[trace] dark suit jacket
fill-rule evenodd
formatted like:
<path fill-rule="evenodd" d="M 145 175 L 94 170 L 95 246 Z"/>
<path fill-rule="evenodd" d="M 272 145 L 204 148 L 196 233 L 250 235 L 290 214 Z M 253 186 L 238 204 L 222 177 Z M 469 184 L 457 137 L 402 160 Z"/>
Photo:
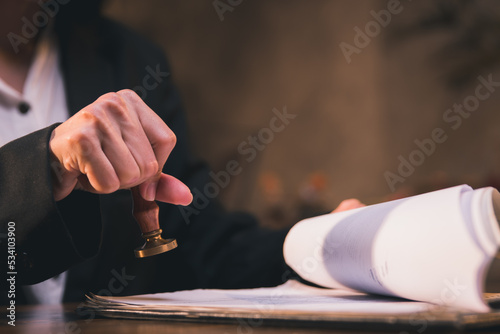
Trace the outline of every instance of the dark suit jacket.
<path fill-rule="evenodd" d="M 214 201 L 185 221 L 178 207 L 160 203 L 160 220 L 165 236 L 177 238 L 180 247 L 172 251 L 149 258 L 134 259 L 133 249 L 142 244 L 139 229 L 131 214 L 130 191 L 121 191 L 108 195 L 97 195 L 75 191 L 61 202 L 54 202 L 51 186 L 51 174 L 48 141 L 55 125 L 14 141 L 0 148 L 0 229 L 2 245 L 1 262 L 3 275 L 6 271 L 7 250 L 6 235 L 8 222 L 14 222 L 16 239 L 17 303 L 22 302 L 19 285 L 37 283 L 69 269 L 64 300 L 69 301 L 82 300 L 85 292 L 119 295 L 197 288 L 218 287 L 230 288 L 274 285 L 282 282 L 287 271 L 282 256 L 282 246 L 286 231 L 271 231 L 260 229 L 253 217 L 242 213 L 227 213 Z M 56 29 L 60 44 L 62 68 L 70 113 L 73 114 L 107 92 L 144 85 L 142 80 L 148 73 L 147 68 L 170 71 L 161 50 L 117 24 L 99 17 L 90 23 L 58 24 Z M 164 171 L 181 179 L 192 189 L 202 189 L 209 180 L 207 167 L 192 157 L 189 151 L 185 119 L 178 94 L 169 76 L 160 81 L 158 87 L 146 91 L 143 95 L 145 101 L 177 135 L 178 142 L 167 162 Z M 6 281 L 2 278 L 3 289 Z"/>

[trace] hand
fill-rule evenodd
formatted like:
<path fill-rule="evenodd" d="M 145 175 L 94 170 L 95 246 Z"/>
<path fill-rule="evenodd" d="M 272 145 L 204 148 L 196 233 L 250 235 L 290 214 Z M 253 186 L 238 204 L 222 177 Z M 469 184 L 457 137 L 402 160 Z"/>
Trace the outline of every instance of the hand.
<path fill-rule="evenodd" d="M 349 210 L 362 207 L 366 206 L 357 199 L 346 199 L 341 202 L 336 209 L 331 212 L 333 213 L 340 212 Z"/>
<path fill-rule="evenodd" d="M 54 130 L 49 143 L 52 161 L 54 197 L 56 201 L 63 199 L 75 189 L 80 189 L 99 194 L 111 193 L 119 189 L 126 189 L 139 185 L 140 195 L 147 201 L 157 200 L 170 203 L 186 205 L 191 202 L 192 196 L 187 186 L 174 177 L 160 173 L 176 142 L 176 137 L 170 129 L 140 98 L 136 93 L 130 90 L 122 90 L 116 93 L 109 93 L 100 97 L 94 102 L 81 110 Z"/>

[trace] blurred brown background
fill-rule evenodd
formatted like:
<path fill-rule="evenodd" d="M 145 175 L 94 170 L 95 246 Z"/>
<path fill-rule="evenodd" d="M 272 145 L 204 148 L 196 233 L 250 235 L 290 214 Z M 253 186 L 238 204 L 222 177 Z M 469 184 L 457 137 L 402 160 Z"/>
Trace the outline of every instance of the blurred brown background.
<path fill-rule="evenodd" d="M 299 0 L 221 1 L 109 0 L 105 6 L 105 13 L 142 33 L 163 47 L 171 63 L 173 77 L 180 90 L 188 116 L 193 150 L 208 162 L 214 172 L 224 170 L 228 161 L 237 159 L 243 167 L 242 173 L 235 177 L 219 196 L 229 209 L 248 210 L 258 215 L 264 225 L 276 227 L 292 223 L 301 217 L 333 209 L 343 198 L 356 197 L 368 204 L 466 182 L 473 186 L 499 185 L 500 167 L 500 86 L 454 130 L 443 118 L 447 109 L 475 93 L 479 75 L 500 83 L 500 4 L 496 1 L 400 1 L 389 20 L 379 12 L 398 3 L 391 1 L 367 1 Z M 249 163 L 238 149 L 239 145 L 268 126 L 275 108 L 282 110 L 286 106 L 288 113 L 298 115 Z M 414 171 L 391 189 L 384 174 L 388 171 L 397 174 L 401 156 L 406 160 L 418 148 L 414 141 L 430 138 L 433 129 L 443 128 L 447 140 L 421 161 Z M 356 26 L 363 32 L 369 27 L 369 43 L 352 55 L 349 64 L 340 46 L 342 42 L 355 46 Z M 213 3 L 227 6 L 222 20 Z M 376 15 L 388 24 L 376 23 Z"/>

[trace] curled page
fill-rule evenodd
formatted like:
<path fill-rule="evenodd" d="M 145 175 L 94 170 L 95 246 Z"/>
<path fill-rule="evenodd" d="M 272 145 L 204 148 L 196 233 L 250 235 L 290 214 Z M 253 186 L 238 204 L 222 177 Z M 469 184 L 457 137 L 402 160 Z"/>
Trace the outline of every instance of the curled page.
<path fill-rule="evenodd" d="M 498 223 L 498 215 L 500 211 L 500 195 L 496 189 L 490 187 L 474 190 L 466 184 L 420 195 L 343 212 L 329 214 L 304 220 L 295 225 L 290 231 L 284 243 L 284 256 L 287 264 L 303 278 L 318 285 L 331 288 L 344 288 L 377 294 L 388 295 L 465 309 L 477 312 L 488 312 L 489 308 L 482 297 L 486 272 L 500 245 L 500 231 Z"/>

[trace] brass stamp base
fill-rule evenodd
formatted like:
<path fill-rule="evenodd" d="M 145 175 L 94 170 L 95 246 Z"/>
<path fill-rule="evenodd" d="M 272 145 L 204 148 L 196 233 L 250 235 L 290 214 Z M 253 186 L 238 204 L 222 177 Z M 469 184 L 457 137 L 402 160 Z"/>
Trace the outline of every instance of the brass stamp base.
<path fill-rule="evenodd" d="M 137 258 L 141 258 L 155 255 L 169 251 L 177 247 L 177 243 L 175 239 L 163 239 L 161 236 L 162 230 L 158 229 L 147 233 L 143 233 L 142 236 L 145 240 L 145 242 L 143 246 L 134 250 L 135 255 Z"/>

